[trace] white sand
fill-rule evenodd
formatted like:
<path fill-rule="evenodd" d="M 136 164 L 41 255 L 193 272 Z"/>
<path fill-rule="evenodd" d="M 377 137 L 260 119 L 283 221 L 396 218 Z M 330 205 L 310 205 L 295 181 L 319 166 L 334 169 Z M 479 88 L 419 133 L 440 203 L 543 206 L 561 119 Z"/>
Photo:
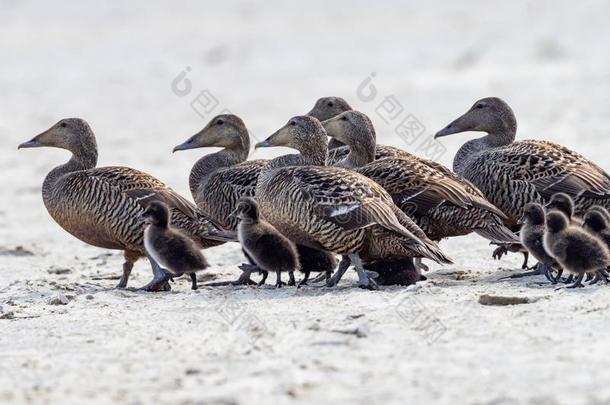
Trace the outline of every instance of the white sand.
<path fill-rule="evenodd" d="M 0 2 L 0 171 L 4 188 L 0 201 L 0 403 L 224 403 L 370 403 L 564 404 L 609 403 L 610 392 L 605 373 L 610 355 L 609 288 L 602 286 L 560 292 L 540 278 L 498 282 L 522 263 L 519 255 L 494 263 L 487 242 L 475 236 L 443 242 L 442 247 L 454 258 L 457 265 L 431 269 L 429 281 L 410 288 L 386 288 L 375 293 L 357 289 L 353 273 L 336 289 L 203 288 L 193 293 L 186 279 L 176 280 L 173 292 L 154 294 L 115 290 L 113 277 L 120 275 L 121 255 L 87 246 L 62 231 L 48 216 L 41 201 L 40 184 L 50 168 L 67 160 L 67 153 L 57 150 L 16 151 L 16 146 L 66 116 L 86 117 L 98 135 L 101 165 L 127 165 L 152 173 L 188 197 L 188 170 L 204 150 L 170 154 L 171 148 L 198 130 L 223 107 L 241 115 L 259 140 L 280 127 L 292 115 L 307 112 L 320 95 L 340 95 L 371 116 L 378 128 L 379 142 L 416 150 L 421 141 L 467 109 L 478 98 L 494 94 L 506 98 L 519 116 L 519 137 L 550 139 L 582 152 L 608 170 L 608 110 L 610 100 L 608 1 L 559 2 L 417 2 L 390 1 L 374 6 L 364 2 L 239 3 L 221 8 L 216 3 L 188 2 L 164 5 L 148 1 L 130 2 L 130 6 L 8 1 Z M 405 107 L 399 120 L 411 113 L 427 128 L 423 137 L 408 145 L 375 112 L 383 98 L 393 95 Z M 205 251 L 212 264 L 208 278 L 227 279 L 237 276 L 241 256 L 236 244 Z M 478 304 L 481 293 L 541 298 L 519 306 L 493 307 Z M 197 116 L 188 103 L 208 88 L 220 104 L 204 117 Z M 171 92 L 172 79 L 190 65 L 191 93 L 181 97 Z M 375 101 L 358 99 L 357 86 L 374 71 Z M 439 160 L 448 165 L 460 144 L 472 135 L 445 138 L 446 153 Z M 129 285 L 142 286 L 152 277 L 146 263 L 138 262 Z M 254 157 L 270 157 L 287 150 L 258 151 Z M 49 305 L 51 299 L 68 299 L 68 305 Z M 20 245 L 31 254 L 13 250 Z M 50 274 L 63 268 L 68 274 Z"/>

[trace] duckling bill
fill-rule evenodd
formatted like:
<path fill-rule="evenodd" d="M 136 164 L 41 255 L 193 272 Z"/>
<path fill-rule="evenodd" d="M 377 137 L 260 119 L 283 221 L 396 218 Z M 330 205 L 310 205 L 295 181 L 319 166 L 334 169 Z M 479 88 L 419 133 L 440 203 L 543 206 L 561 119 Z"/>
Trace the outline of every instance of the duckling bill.
<path fill-rule="evenodd" d="M 238 230 L 238 238 L 247 256 L 263 273 L 263 284 L 266 277 L 267 272 L 276 272 L 276 288 L 282 287 L 281 272 L 287 272 L 291 273 L 300 268 L 297 250 L 295 244 L 285 237 L 273 226 L 261 218 L 258 205 L 254 199 L 249 197 L 241 197 L 233 214 L 239 219 Z"/>
<path fill-rule="evenodd" d="M 189 274 L 193 283 L 192 288 L 197 289 L 196 279 L 194 275 L 195 272 L 207 268 L 208 264 L 205 258 L 194 241 L 178 230 L 169 225 L 171 214 L 167 205 L 158 201 L 154 201 L 149 203 L 142 214 L 142 217 L 147 225 L 144 232 L 144 246 L 147 253 L 155 262 L 175 276 L 180 276 L 184 274 Z"/>

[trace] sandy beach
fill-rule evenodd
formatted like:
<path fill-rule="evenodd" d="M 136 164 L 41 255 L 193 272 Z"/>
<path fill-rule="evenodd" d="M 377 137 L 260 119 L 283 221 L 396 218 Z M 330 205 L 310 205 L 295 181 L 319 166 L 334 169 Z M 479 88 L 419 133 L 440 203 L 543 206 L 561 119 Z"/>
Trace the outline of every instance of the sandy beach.
<path fill-rule="evenodd" d="M 507 100 L 517 114 L 519 139 L 547 139 L 574 149 L 610 171 L 607 117 L 610 105 L 610 54 L 608 46 L 610 5 L 607 1 L 559 2 L 439 1 L 329 2 L 235 2 L 225 6 L 212 2 L 135 2 L 110 4 L 69 1 L 60 3 L 2 0 L 0 18 L 0 168 L 3 190 L 0 194 L 0 403 L 13 404 L 307 404 L 610 404 L 610 387 L 604 380 L 610 354 L 610 287 L 599 285 L 575 290 L 558 290 L 541 276 L 514 280 L 501 278 L 520 270 L 521 254 L 494 261 L 488 241 L 473 235 L 440 242 L 456 265 L 432 265 L 427 280 L 414 286 L 359 290 L 355 272 L 349 271 L 338 288 L 204 287 L 192 292 L 188 278 L 175 279 L 170 292 L 156 293 L 114 289 L 121 273 L 122 253 L 90 247 L 66 233 L 50 218 L 41 200 L 41 184 L 47 172 L 68 159 L 68 152 L 51 148 L 17 151 L 16 147 L 64 117 L 85 117 L 97 135 L 99 166 L 123 165 L 151 173 L 189 199 L 188 174 L 196 159 L 212 151 L 200 149 L 173 154 L 171 149 L 201 129 L 214 115 L 226 110 L 242 116 L 254 139 L 264 139 L 294 115 L 305 114 L 319 96 L 339 95 L 372 118 L 378 133 L 378 143 L 397 146 L 450 166 L 459 145 L 478 134 L 455 135 L 431 144 L 431 135 L 468 109 L 477 99 L 494 95 Z M 243 257 L 237 244 L 226 244 L 203 252 L 212 266 L 198 276 L 201 283 L 237 278 Z M 484 294 L 524 298 L 520 305 L 492 306 L 479 303 Z M 137 262 L 129 286 L 140 287 L 152 277 L 147 261 Z M 251 158 L 267 158 L 291 151 L 277 148 L 253 151 Z M 398 127 L 405 121 L 418 131 L 402 132 Z"/>

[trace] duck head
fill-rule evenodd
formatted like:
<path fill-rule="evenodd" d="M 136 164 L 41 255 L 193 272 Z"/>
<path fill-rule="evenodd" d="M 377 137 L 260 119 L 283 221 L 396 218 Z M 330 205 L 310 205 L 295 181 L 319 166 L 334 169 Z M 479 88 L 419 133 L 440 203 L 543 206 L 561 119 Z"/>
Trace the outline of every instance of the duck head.
<path fill-rule="evenodd" d="M 151 201 L 146 207 L 142 213 L 140 214 L 140 218 L 144 220 L 145 223 L 149 224 L 163 227 L 167 227 L 170 219 L 170 211 L 168 207 L 165 203 L 158 201 Z"/>
<path fill-rule="evenodd" d="M 547 211 L 553 210 L 557 210 L 561 212 L 569 218 L 567 219 L 571 219 L 574 213 L 574 203 L 572 199 L 568 194 L 564 193 L 557 193 L 552 196 L 550 200 L 546 205 Z"/>
<path fill-rule="evenodd" d="M 280 146 L 287 147 L 298 150 L 301 154 L 307 154 L 308 151 L 326 149 L 327 145 L 327 135 L 322 125 L 318 119 L 308 116 L 296 116 L 289 119 L 288 123 L 275 132 L 266 139 L 256 144 L 255 148 L 268 147 L 275 147 Z"/>
<path fill-rule="evenodd" d="M 606 217 L 603 213 L 598 210 L 594 209 L 590 209 L 584 216 L 584 222 L 583 226 L 587 229 L 591 230 L 595 232 L 599 232 L 608 228 L 608 221 Z"/>
<path fill-rule="evenodd" d="M 563 213 L 559 211 L 551 211 L 546 214 L 546 226 L 548 231 L 552 233 L 556 233 L 560 232 L 568 227 L 569 221 L 567 217 Z"/>
<path fill-rule="evenodd" d="M 348 111 L 353 109 L 344 99 L 340 97 L 331 96 L 329 97 L 323 97 L 318 99 L 315 104 L 312 110 L 307 113 L 306 115 L 316 118 L 321 121 L 323 121 L 336 116 L 343 112 Z"/>
<path fill-rule="evenodd" d="M 230 149 L 249 149 L 249 138 L 248 131 L 242 119 L 235 115 L 231 114 L 223 114 L 215 117 L 200 131 L 173 149 L 173 152 L 204 147 L 220 147 Z"/>
<path fill-rule="evenodd" d="M 67 150 L 78 156 L 81 155 L 94 155 L 97 159 L 97 147 L 95 137 L 89 125 L 84 119 L 76 118 L 69 118 L 61 120 L 47 130 L 41 133 L 30 140 L 19 145 L 17 149 L 43 147 L 54 147 Z"/>
<path fill-rule="evenodd" d="M 501 99 L 496 97 L 487 97 L 479 100 L 464 114 L 436 133 L 434 137 L 437 138 L 468 131 L 484 132 L 494 135 L 509 134 L 513 136 L 516 132 L 516 119 L 514 113 L 507 103 Z"/>
<path fill-rule="evenodd" d="M 545 213 L 544 209 L 542 205 L 537 203 L 528 203 L 524 208 L 522 216 L 518 223 L 527 223 L 533 225 L 545 225 Z"/>
<path fill-rule="evenodd" d="M 242 222 L 247 223 L 257 223 L 259 220 L 259 209 L 258 204 L 253 198 L 249 197 L 243 197 L 239 199 L 235 209 L 231 214 L 232 217 L 237 218 Z"/>
<path fill-rule="evenodd" d="M 374 144 L 376 138 L 375 131 L 372 123 L 368 116 L 358 111 L 353 110 L 342 113 L 321 123 L 329 136 L 338 140 L 345 144 L 350 145 L 367 140 L 372 140 Z"/>

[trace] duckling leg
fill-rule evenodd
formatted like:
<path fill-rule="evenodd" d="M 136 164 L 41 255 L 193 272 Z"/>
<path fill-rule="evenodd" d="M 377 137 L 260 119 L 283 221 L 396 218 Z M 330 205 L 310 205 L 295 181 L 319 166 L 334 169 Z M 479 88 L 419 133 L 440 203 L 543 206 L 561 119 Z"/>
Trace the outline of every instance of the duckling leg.
<path fill-rule="evenodd" d="M 268 272 L 264 270 L 260 269 L 259 268 L 259 273 L 262 274 L 262 278 L 257 285 L 259 287 L 265 284 L 268 276 Z M 281 278 L 280 281 L 281 283 Z"/>
<path fill-rule="evenodd" d="M 277 270 L 279 271 L 276 271 L 276 280 L 275 287 L 277 288 L 281 288 L 283 284 L 281 280 L 281 271 Z"/>
<path fill-rule="evenodd" d="M 337 270 L 333 276 L 327 279 L 325 287 L 335 287 L 338 283 L 351 264 L 350 258 L 347 256 L 343 256 L 340 262 Z"/>
<path fill-rule="evenodd" d="M 294 271 L 289 271 L 289 280 L 287 285 L 290 286 L 295 286 L 296 284 L 295 276 L 294 275 Z"/>
<path fill-rule="evenodd" d="M 575 288 L 584 287 L 584 285 L 582 283 L 582 281 L 585 275 L 585 273 L 580 273 L 577 277 L 574 283 L 566 287 L 567 288 Z"/>
<path fill-rule="evenodd" d="M 297 289 L 304 285 L 308 285 L 308 281 L 310 274 L 310 272 L 306 271 L 305 273 L 304 271 L 304 276 L 302 280 L 297 284 Z"/>
<path fill-rule="evenodd" d="M 361 260 L 357 254 L 350 254 L 349 256 L 350 260 L 354 265 L 359 277 L 359 287 L 365 289 L 374 290 L 378 289 L 377 283 L 369 276 L 364 268 Z"/>
<path fill-rule="evenodd" d="M 510 275 L 502 278 L 500 279 L 510 279 L 519 278 L 544 274 L 544 268 L 543 268 L 541 263 L 538 263 L 533 270 Z"/>
<path fill-rule="evenodd" d="M 605 283 L 603 284 L 608 284 L 609 280 L 606 272 L 604 271 L 606 270 L 600 270 L 595 273 L 595 277 L 594 278 L 589 284 L 589 285 L 593 285 L 599 283 L 597 282 L 602 281 Z"/>
<path fill-rule="evenodd" d="M 169 281 L 171 278 L 171 274 L 162 269 L 157 262 L 147 255 L 152 267 L 153 271 L 153 280 L 146 285 L 140 288 L 140 289 L 148 291 L 171 291 L 171 286 L 169 285 Z"/>
<path fill-rule="evenodd" d="M 332 271 L 327 271 L 318 275 L 311 280 L 312 283 L 316 283 L 321 281 L 325 281 L 329 279 L 332 274 Z"/>
<path fill-rule="evenodd" d="M 529 252 L 525 251 L 527 252 L 523 252 L 524 260 L 521 267 L 523 269 L 528 269 Z M 536 267 L 535 265 L 534 268 Z"/>
<path fill-rule="evenodd" d="M 192 284 L 191 288 L 192 290 L 196 290 L 198 289 L 197 280 L 195 273 L 190 273 L 191 282 Z"/>

